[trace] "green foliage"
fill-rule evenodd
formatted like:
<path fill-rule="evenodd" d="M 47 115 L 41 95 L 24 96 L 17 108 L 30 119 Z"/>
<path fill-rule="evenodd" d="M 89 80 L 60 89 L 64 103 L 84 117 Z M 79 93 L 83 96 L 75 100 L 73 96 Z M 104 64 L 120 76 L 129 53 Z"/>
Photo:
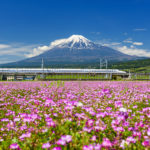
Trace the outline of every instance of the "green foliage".
<path fill-rule="evenodd" d="M 124 69 L 128 71 L 128 69 L 130 69 L 132 73 L 133 72 L 141 72 L 145 73 L 143 72 L 147 73 L 145 72 L 150 72 L 150 59 L 141 59 L 143 60 L 138 60 L 130 61 L 120 62 L 112 63 L 109 67 L 109 68 L 114 69 Z"/>

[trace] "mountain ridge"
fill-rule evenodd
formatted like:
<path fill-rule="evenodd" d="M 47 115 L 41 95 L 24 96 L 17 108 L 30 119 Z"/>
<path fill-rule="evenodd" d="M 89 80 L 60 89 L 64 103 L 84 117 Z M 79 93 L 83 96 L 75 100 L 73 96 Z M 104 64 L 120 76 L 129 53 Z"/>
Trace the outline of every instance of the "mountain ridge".
<path fill-rule="evenodd" d="M 56 40 L 52 42 L 46 51 L 36 56 L 22 60 L 17 62 L 0 65 L 1 66 L 8 66 L 13 67 L 16 65 L 20 67 L 27 66 L 36 66 L 34 65 L 40 66 L 42 58 L 44 59 L 45 64 L 49 65 L 60 64 L 69 64 L 78 62 L 79 63 L 85 63 L 92 62 L 90 63 L 97 62 L 100 58 L 107 59 L 109 60 L 107 61 L 121 61 L 126 60 L 124 61 L 130 60 L 134 60 L 139 58 L 139 57 L 127 55 L 111 48 L 97 44 L 89 40 L 83 36 L 81 35 L 73 35 L 69 37 L 70 38 Z"/>

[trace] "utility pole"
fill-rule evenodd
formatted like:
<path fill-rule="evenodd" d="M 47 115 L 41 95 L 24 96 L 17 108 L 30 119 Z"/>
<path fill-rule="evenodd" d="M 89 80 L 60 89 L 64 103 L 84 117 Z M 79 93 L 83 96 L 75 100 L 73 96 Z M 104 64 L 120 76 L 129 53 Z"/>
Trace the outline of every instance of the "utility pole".
<path fill-rule="evenodd" d="M 102 69 L 103 65 L 107 70 L 108 66 L 108 62 L 107 59 L 100 59 L 100 69 Z"/>
<path fill-rule="evenodd" d="M 44 62 L 42 57 L 42 62 L 41 66 L 42 72 L 42 78 L 44 78 Z"/>
<path fill-rule="evenodd" d="M 129 79 L 131 79 L 131 73 L 129 68 Z"/>
<path fill-rule="evenodd" d="M 107 59 L 105 59 L 106 65 L 106 70 L 108 67 L 108 63 Z"/>
<path fill-rule="evenodd" d="M 41 69 L 42 68 L 43 70 L 44 66 L 44 62 L 42 57 Z"/>
<path fill-rule="evenodd" d="M 101 58 L 100 61 L 100 69 L 102 69 L 101 64 Z"/>

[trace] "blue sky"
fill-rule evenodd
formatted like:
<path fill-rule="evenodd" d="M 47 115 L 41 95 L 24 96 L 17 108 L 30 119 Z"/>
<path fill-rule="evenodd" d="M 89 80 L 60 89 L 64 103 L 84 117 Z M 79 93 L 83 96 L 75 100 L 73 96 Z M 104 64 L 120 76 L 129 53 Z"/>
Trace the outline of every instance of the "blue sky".
<path fill-rule="evenodd" d="M 134 55 L 134 54 L 146 56 L 150 57 L 150 0 L 4 0 L 0 2 L 0 63 L 9 62 L 19 60 L 26 58 L 27 54 L 32 53 L 34 48 L 38 48 L 40 46 L 49 45 L 53 41 L 57 39 L 66 38 L 74 34 L 78 34 L 82 35 L 91 40 L 98 43 L 112 47 L 118 50 L 128 54 Z"/>

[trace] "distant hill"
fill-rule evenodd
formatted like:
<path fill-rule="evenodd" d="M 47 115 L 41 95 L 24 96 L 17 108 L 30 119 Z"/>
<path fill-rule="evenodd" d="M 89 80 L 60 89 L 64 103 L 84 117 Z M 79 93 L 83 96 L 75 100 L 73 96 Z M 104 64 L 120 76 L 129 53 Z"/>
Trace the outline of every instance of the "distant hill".
<path fill-rule="evenodd" d="M 134 72 L 149 73 L 150 73 L 150 59 L 143 59 L 141 60 L 137 60 L 122 62 L 113 63 L 108 67 L 115 69 L 129 69 Z"/>
<path fill-rule="evenodd" d="M 139 57 L 127 55 L 111 48 L 97 44 L 80 35 L 73 35 L 67 39 L 63 39 L 57 40 L 51 43 L 51 45 L 50 49 L 41 54 L 37 56 L 33 57 L 20 61 L 17 62 L 0 65 L 0 67 L 40 67 L 42 58 L 44 59 L 44 61 L 45 67 L 60 66 L 64 66 L 72 64 L 80 65 L 83 64 L 90 64 L 97 63 L 101 57 L 102 58 L 108 59 L 109 62 L 116 61 L 125 61 L 139 59 Z"/>

